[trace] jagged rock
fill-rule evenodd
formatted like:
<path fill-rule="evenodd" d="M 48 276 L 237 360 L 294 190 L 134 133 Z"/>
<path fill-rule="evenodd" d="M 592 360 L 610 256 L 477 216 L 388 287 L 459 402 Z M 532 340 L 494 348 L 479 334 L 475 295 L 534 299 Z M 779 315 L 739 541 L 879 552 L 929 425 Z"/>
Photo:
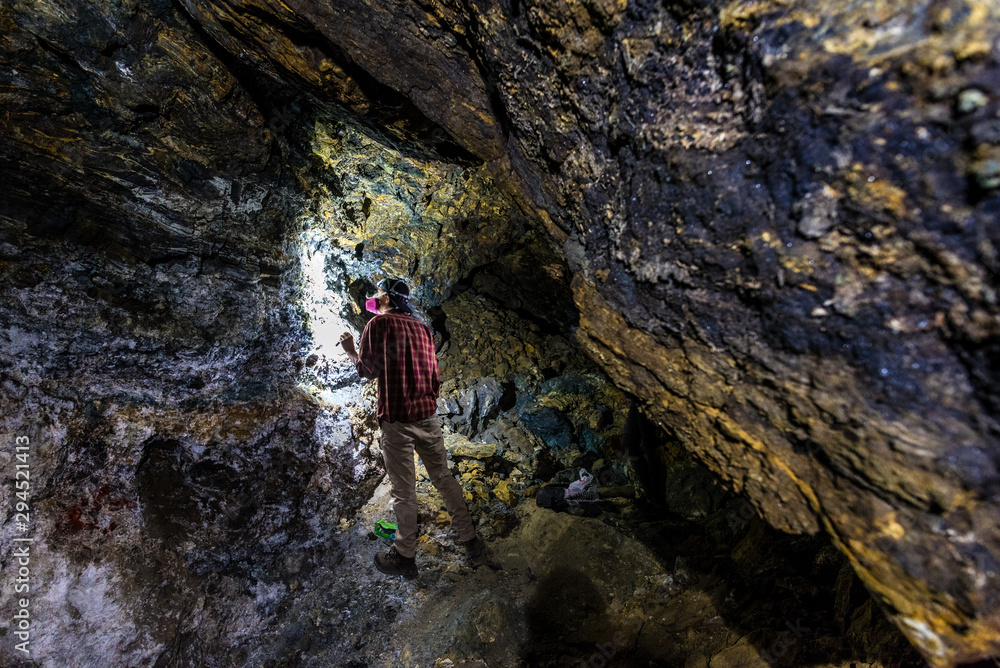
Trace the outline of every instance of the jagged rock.
<path fill-rule="evenodd" d="M 438 413 L 456 430 L 468 436 L 475 436 L 482 432 L 493 419 L 499 414 L 506 390 L 494 377 L 476 378 L 448 379 L 442 383 Z"/>
<path fill-rule="evenodd" d="M 542 446 L 541 441 L 532 435 L 530 431 L 521 424 L 515 412 L 512 411 L 501 416 L 479 437 L 485 442 L 497 444 L 503 451 L 504 456 L 515 456 L 529 468 L 531 459 L 535 453 L 535 448 Z"/>
<path fill-rule="evenodd" d="M 480 471 L 480 472 L 485 471 L 486 465 L 482 460 L 476 459 L 468 459 L 459 462 L 457 466 L 458 470 L 463 473 L 469 472 Z"/>
<path fill-rule="evenodd" d="M 545 242 L 543 234 L 529 233 L 525 238 L 525 246 L 496 260 L 475 273 L 472 286 L 477 293 L 488 296 L 506 309 L 523 314 L 530 314 L 530 319 L 540 323 L 550 332 L 566 332 L 578 324 L 578 314 L 572 306 L 572 296 L 569 286 L 570 273 L 564 258 Z"/>
<path fill-rule="evenodd" d="M 449 454 L 454 457 L 464 457 L 482 460 L 492 458 L 497 455 L 497 448 L 494 444 L 478 443 L 470 441 L 461 434 L 452 433 L 445 435 L 445 446 Z"/>
<path fill-rule="evenodd" d="M 444 163 L 433 154 L 404 149 L 390 137 L 382 135 L 342 113 L 321 113 L 310 119 L 312 127 L 300 137 L 306 145 L 308 170 L 299 175 L 308 205 L 299 219 L 314 230 L 313 243 L 326 252 L 325 268 L 330 283 L 355 297 L 361 297 L 361 283 L 371 285 L 383 276 L 410 277 L 412 302 L 429 310 L 450 296 L 453 286 L 487 258 L 502 254 L 523 227 L 524 221 L 511 207 L 482 167 Z M 363 298 L 344 305 L 352 319 L 361 324 L 368 316 L 359 306 Z"/>
<path fill-rule="evenodd" d="M 524 410 L 517 415 L 521 423 L 525 425 L 533 434 L 539 438 L 549 447 L 555 450 L 563 450 L 569 448 L 574 436 L 572 425 L 566 417 L 557 409 L 543 406 Z"/>
<path fill-rule="evenodd" d="M 445 316 L 443 326 L 454 344 L 440 358 L 442 378 L 473 378 L 490 376 L 501 383 L 513 383 L 521 394 L 536 392 L 546 373 L 556 374 L 569 366 L 581 368 L 592 364 L 561 334 L 543 333 L 537 323 L 526 320 L 513 311 L 499 306 L 491 298 L 468 290 L 442 305 Z"/>
<path fill-rule="evenodd" d="M 473 478 L 464 485 L 465 491 L 465 497 L 467 501 L 474 502 L 489 502 L 491 497 L 491 489 L 486 483 L 479 479 Z"/>
<path fill-rule="evenodd" d="M 520 497 L 517 491 L 510 488 L 512 481 L 504 480 L 494 486 L 493 493 L 499 500 L 511 507 L 515 506 L 518 502 Z"/>

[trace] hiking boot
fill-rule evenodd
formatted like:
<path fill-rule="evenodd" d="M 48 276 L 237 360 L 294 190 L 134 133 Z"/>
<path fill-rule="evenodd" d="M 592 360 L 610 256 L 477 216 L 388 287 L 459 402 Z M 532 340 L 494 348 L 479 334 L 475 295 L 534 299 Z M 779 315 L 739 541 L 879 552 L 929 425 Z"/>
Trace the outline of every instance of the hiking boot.
<path fill-rule="evenodd" d="M 486 546 L 485 542 L 477 535 L 472 539 L 467 541 L 463 541 L 466 551 L 466 556 L 471 559 L 476 559 L 482 555 Z"/>
<path fill-rule="evenodd" d="M 414 557 L 405 558 L 396 551 L 394 544 L 385 554 L 375 554 L 374 561 L 377 569 L 383 573 L 390 575 L 399 575 L 409 579 L 416 577 L 418 573 Z"/>

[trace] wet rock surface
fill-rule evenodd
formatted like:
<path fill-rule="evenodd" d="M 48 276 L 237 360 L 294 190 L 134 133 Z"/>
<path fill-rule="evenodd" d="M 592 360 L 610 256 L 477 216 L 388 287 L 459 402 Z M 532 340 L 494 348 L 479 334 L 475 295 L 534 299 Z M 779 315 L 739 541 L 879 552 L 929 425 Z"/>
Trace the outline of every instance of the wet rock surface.
<path fill-rule="evenodd" d="M 668 506 L 719 542 L 729 498 L 698 465 L 750 501 L 740 509 L 808 542 L 827 534 L 878 602 L 837 608 L 838 632 L 860 661 L 891 663 L 894 644 L 856 633 L 886 613 L 933 666 L 948 666 L 998 655 L 997 301 L 999 9 L 990 0 L 520 3 L 300 2 L 126 2 L 9 2 L 0 9 L 1 314 L 3 433 L 31 438 L 39 613 L 59 622 L 35 636 L 39 663 L 210 665 L 232 644 L 264 661 L 303 661 L 305 622 L 285 623 L 320 558 L 336 559 L 334 526 L 364 503 L 377 479 L 378 451 L 370 388 L 358 385 L 329 336 L 364 326 L 363 294 L 385 273 L 415 276 L 415 293 L 441 340 L 443 421 L 466 439 L 496 448 L 491 457 L 454 456 L 468 494 L 497 540 L 513 541 L 533 487 L 583 465 Z M 475 637 L 446 622 L 468 650 L 448 657 L 410 646 L 418 660 L 505 661 L 514 655 L 543 664 L 615 650 L 605 661 L 647 660 L 628 615 L 608 626 L 596 611 L 636 582 L 576 572 L 564 578 L 593 581 L 563 641 L 543 633 L 525 647 L 493 633 L 544 618 L 545 605 L 482 600 Z M 753 666 L 782 636 L 743 634 L 721 646 L 703 639 L 700 625 L 685 663 Z M 630 655 L 611 637 L 588 655 L 572 633 L 606 626 L 634 641 Z M 626 392 L 663 431 L 637 450 Z M 16 532 L 10 498 L 3 498 L 1 543 L 7 564 Z M 787 650 L 788 661 L 831 661 L 804 641 Z M 334 644 L 339 662 L 377 662 L 372 652 Z M 279 627 L 286 636 L 265 648 L 240 638 Z M 742 614 L 713 601 L 731 635 Z M 490 636 L 508 648 L 492 656 L 482 644 Z M 13 450 L 3 450 L 4 476 L 12 477 Z M 831 639 L 826 657 L 846 656 Z"/>

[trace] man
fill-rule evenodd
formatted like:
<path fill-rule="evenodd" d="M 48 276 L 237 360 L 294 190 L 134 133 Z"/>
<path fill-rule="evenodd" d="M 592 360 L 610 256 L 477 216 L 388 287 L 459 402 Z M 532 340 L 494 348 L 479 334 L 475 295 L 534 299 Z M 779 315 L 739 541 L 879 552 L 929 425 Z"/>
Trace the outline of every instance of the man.
<path fill-rule="evenodd" d="M 418 574 L 414 556 L 417 536 L 417 508 L 413 452 L 419 455 L 432 482 L 442 495 L 454 528 L 465 545 L 467 556 L 474 559 L 483 552 L 485 544 L 477 535 L 460 486 L 448 468 L 437 407 L 440 379 L 434 344 L 430 329 L 414 317 L 408 303 L 409 289 L 403 281 L 386 279 L 378 283 L 375 295 L 366 301 L 366 309 L 376 314 L 363 329 L 358 352 L 351 334 L 345 332 L 339 340 L 362 378 L 377 378 L 378 395 L 377 414 L 381 429 L 381 443 L 386 469 L 390 480 L 397 523 L 396 539 L 387 553 L 375 555 L 375 565 L 383 573 L 411 578 Z"/>

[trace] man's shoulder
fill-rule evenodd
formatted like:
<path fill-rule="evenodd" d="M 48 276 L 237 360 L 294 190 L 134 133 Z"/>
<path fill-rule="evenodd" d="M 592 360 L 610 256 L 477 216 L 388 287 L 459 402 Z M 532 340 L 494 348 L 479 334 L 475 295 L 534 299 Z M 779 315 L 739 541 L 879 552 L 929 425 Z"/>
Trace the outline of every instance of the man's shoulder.
<path fill-rule="evenodd" d="M 385 331 L 400 328 L 406 329 L 410 331 L 423 331 L 433 340 L 433 331 L 431 327 L 420 319 L 411 314 L 397 313 L 376 314 L 365 327 L 371 326 L 377 328 L 381 331 Z"/>
<path fill-rule="evenodd" d="M 378 314 L 373 320 L 378 319 L 387 324 L 414 325 L 424 326 L 423 322 L 411 314 L 397 313 Z"/>
<path fill-rule="evenodd" d="M 380 318 L 387 318 L 386 323 L 387 327 L 398 327 L 405 328 L 411 332 L 422 332 L 428 336 L 433 343 L 433 329 L 426 323 L 412 314 L 393 313 L 376 316 Z"/>
<path fill-rule="evenodd" d="M 376 324 L 381 325 L 397 322 L 402 322 L 411 321 L 420 322 L 416 318 L 411 315 L 392 312 L 387 313 L 382 313 L 374 315 L 368 322 L 368 325 Z"/>
<path fill-rule="evenodd" d="M 410 317 L 402 314 L 390 313 L 378 314 L 372 317 L 365 326 L 365 331 L 370 333 L 391 331 L 401 326 L 405 327 Z"/>
<path fill-rule="evenodd" d="M 362 336 L 381 336 L 386 332 L 387 328 L 391 328 L 392 324 L 387 318 L 387 314 L 377 314 L 370 319 L 365 325 L 362 332 Z"/>

